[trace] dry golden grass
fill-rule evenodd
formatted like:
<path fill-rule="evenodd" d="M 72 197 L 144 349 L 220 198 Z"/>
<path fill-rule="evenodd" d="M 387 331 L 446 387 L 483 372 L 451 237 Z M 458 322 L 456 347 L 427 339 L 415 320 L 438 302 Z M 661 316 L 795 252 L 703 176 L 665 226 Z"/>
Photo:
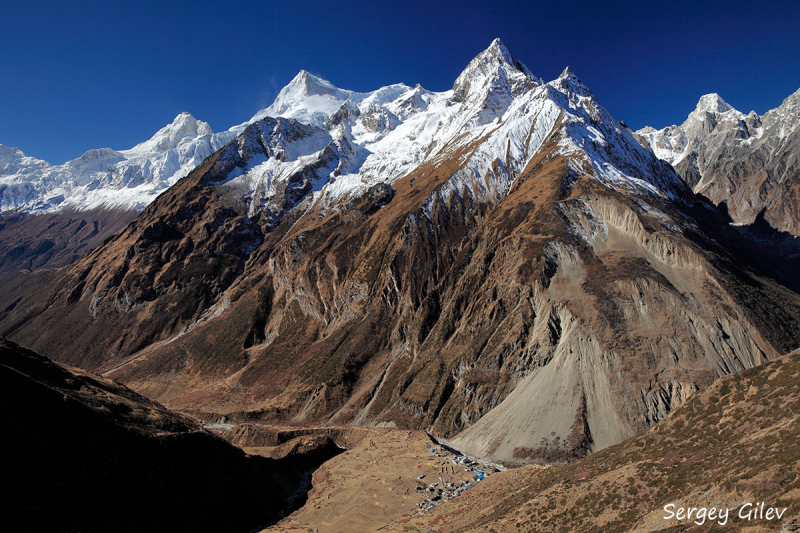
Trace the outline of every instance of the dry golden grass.
<path fill-rule="evenodd" d="M 711 531 L 779 531 L 783 523 L 790 529 L 800 512 L 800 353 L 794 353 L 781 360 L 723 378 L 695 395 L 663 422 L 627 441 L 571 464 L 546 469 L 526 467 L 496 475 L 465 495 L 434 510 L 410 524 L 395 524 L 391 531 L 428 530 L 445 532 L 490 531 L 610 531 L 698 530 Z M 731 508 L 731 517 L 725 526 L 706 523 L 703 528 L 687 522 L 665 521 L 663 507 L 670 502 L 679 506 Z M 786 508 L 781 521 L 743 521 L 733 516 L 744 502 L 766 502 L 767 506 Z"/>

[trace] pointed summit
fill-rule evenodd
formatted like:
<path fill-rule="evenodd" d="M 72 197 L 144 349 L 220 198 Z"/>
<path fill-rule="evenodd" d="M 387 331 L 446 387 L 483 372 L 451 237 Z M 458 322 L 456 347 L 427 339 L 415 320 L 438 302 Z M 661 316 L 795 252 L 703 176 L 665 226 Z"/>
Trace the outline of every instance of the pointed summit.
<path fill-rule="evenodd" d="M 516 67 L 517 69 L 527 73 L 532 76 L 526 67 L 522 63 L 515 60 L 506 46 L 499 38 L 495 38 L 488 48 L 478 56 L 485 55 L 496 58 Z"/>
<path fill-rule="evenodd" d="M 490 45 L 488 49 L 494 49 L 492 48 L 508 51 L 507 47 L 502 42 L 500 38 L 495 38 Z"/>
<path fill-rule="evenodd" d="M 137 153 L 162 153 L 176 148 L 183 142 L 189 142 L 200 137 L 213 134 L 209 124 L 197 119 L 189 112 L 182 112 L 169 124 L 160 129 L 148 140 L 135 146 L 131 149 L 123 152 L 130 154 Z"/>
<path fill-rule="evenodd" d="M 453 87 L 454 95 L 454 101 L 458 102 L 467 100 L 470 95 L 476 95 L 492 88 L 504 87 L 510 89 L 513 94 L 518 94 L 522 91 L 538 85 L 536 78 L 524 64 L 514 58 L 500 39 L 494 39 L 489 47 L 472 59 L 465 69 L 456 80 Z"/>
<path fill-rule="evenodd" d="M 466 75 L 474 74 L 476 70 L 480 70 L 485 74 L 493 70 L 504 69 L 511 69 L 532 78 L 536 78 L 521 61 L 517 61 L 511 54 L 505 44 L 499 39 L 494 39 L 488 48 L 476 56 L 467 66 L 456 81 L 456 83 Z"/>
<path fill-rule="evenodd" d="M 154 137 L 166 135 L 173 137 L 185 137 L 188 135 L 198 136 L 203 135 L 211 135 L 212 131 L 208 123 L 198 120 L 190 112 L 182 112 L 174 119 L 172 123 L 161 129 Z"/>
<path fill-rule="evenodd" d="M 584 97 L 592 96 L 591 90 L 582 82 L 574 71 L 568 66 L 567 66 L 556 79 L 548 84 L 552 86 L 566 95 L 576 95 Z"/>
<path fill-rule="evenodd" d="M 328 81 L 314 75 L 302 69 L 279 93 L 273 103 L 267 108 L 260 111 L 252 118 L 251 122 L 270 116 L 275 117 L 293 118 L 312 125 L 320 126 L 328 116 L 338 110 L 341 106 L 352 95 L 351 91 L 341 90 Z"/>
<path fill-rule="evenodd" d="M 570 78 L 573 79 L 580 81 L 579 79 L 573 70 L 568 66 L 562 71 L 563 72 L 559 75 L 558 79 Z"/>
<path fill-rule="evenodd" d="M 722 113 L 735 109 L 726 102 L 716 93 L 711 93 L 702 96 L 698 102 L 696 107 L 696 111 L 703 111 L 715 113 Z"/>
<path fill-rule="evenodd" d="M 280 91 L 279 98 L 286 93 L 291 93 L 305 96 L 322 95 L 330 95 L 335 96 L 342 92 L 330 82 L 314 75 L 305 70 L 301 70 L 289 84 Z"/>
<path fill-rule="evenodd" d="M 22 150 L 16 147 L 10 147 L 0 144 L 0 176 L 10 175 L 19 172 L 32 172 L 38 169 L 46 168 L 51 165 L 45 161 L 30 157 L 25 155 Z M 1 198 L 3 193 L 0 193 Z"/>

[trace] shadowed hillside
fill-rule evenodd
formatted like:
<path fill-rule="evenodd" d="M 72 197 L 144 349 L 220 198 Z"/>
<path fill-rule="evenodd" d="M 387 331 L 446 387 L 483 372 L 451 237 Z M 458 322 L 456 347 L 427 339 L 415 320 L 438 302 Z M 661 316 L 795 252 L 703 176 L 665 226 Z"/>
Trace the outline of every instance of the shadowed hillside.
<path fill-rule="evenodd" d="M 70 369 L 0 338 L 0 412 L 6 428 L 3 447 L 6 464 L 3 480 L 10 481 L 14 489 L 4 502 L 12 512 L 6 519 L 4 531 L 99 531 L 248 531 L 276 520 L 287 507 L 287 499 L 300 489 L 307 471 L 338 452 L 332 442 L 311 452 L 279 460 L 248 456 L 183 416 L 174 413 L 112 381 L 75 369 Z"/>

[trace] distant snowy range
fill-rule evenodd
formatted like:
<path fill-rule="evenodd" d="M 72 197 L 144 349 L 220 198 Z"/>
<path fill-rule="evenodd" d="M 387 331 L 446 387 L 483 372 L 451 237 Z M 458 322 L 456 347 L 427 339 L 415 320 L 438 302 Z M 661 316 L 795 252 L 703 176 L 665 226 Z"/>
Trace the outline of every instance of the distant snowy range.
<path fill-rule="evenodd" d="M 92 149 L 76 159 L 57 166 L 25 155 L 22 150 L 0 145 L 0 213 L 33 214 L 103 210 L 140 211 L 213 153 L 232 142 L 240 144 L 238 152 L 264 136 L 246 134 L 247 127 L 286 129 L 272 138 L 290 137 L 272 147 L 252 147 L 261 154 L 228 177 L 251 203 L 250 210 L 262 209 L 288 175 L 314 158 L 317 163 L 311 193 L 324 201 L 359 194 L 377 183 L 390 183 L 425 162 L 433 162 L 446 145 L 465 145 L 474 139 L 462 132 L 471 130 L 476 138 L 488 131 L 516 131 L 515 120 L 535 112 L 548 119 L 535 121 L 543 131 L 524 132 L 537 138 L 545 135 L 547 128 L 558 117 L 561 79 L 574 77 L 569 69 L 549 84 L 515 61 L 498 39 L 486 51 L 474 59 L 449 91 L 437 92 L 395 83 L 365 94 L 341 89 L 303 70 L 282 90 L 272 105 L 256 113 L 250 120 L 218 133 L 188 113 L 182 113 L 150 139 L 127 150 Z M 761 116 L 740 114 L 716 95 L 705 95 L 683 125 L 657 130 L 647 127 L 632 134 L 639 143 L 673 166 L 694 189 L 710 196 L 715 203 L 728 200 L 732 187 L 713 172 L 719 154 L 741 145 L 743 151 L 773 152 L 791 136 L 800 120 L 784 120 L 787 113 L 796 114 L 800 90 L 778 109 Z M 748 197 L 746 222 L 751 222 L 763 202 Z M 500 65 L 498 87 L 486 83 L 490 65 Z M 605 164 L 597 169 L 607 182 L 621 181 Z M 628 186 L 648 188 L 650 184 L 627 178 Z M 514 134 L 490 136 L 505 145 Z M 508 119 L 496 119 L 498 109 L 508 108 Z M 596 136 L 589 125 L 580 137 Z M 290 122 L 268 122 L 267 118 L 283 118 Z M 511 150 L 522 140 L 512 139 Z M 562 102 L 570 109 L 577 103 Z M 517 100 L 522 93 L 530 96 Z"/>
<path fill-rule="evenodd" d="M 258 128 L 269 127 L 264 118 L 289 119 L 287 146 L 300 154 L 282 154 L 279 146 L 264 151 L 271 156 L 253 159 L 234 176 L 255 204 L 269 196 L 282 176 L 309 158 L 324 158 L 323 151 L 334 149 L 331 168 L 321 164 L 314 178 L 314 194 L 329 199 L 357 194 L 378 183 L 390 183 L 422 163 L 435 160 L 436 154 L 449 144 L 470 142 L 458 132 L 473 131 L 476 138 L 489 129 L 516 130 L 516 117 L 540 113 L 549 120 L 537 121 L 542 130 L 524 134 L 542 138 L 558 114 L 558 106 L 550 101 L 558 91 L 559 80 L 572 75 L 569 70 L 548 85 L 515 60 L 498 39 L 484 53 L 475 58 L 449 91 L 437 92 L 395 83 L 365 94 L 342 89 L 303 70 L 278 95 L 272 105 L 256 113 L 249 121 L 214 134 L 209 125 L 184 112 L 150 139 L 128 150 L 94 149 L 69 162 L 57 166 L 25 155 L 20 149 L 0 145 L 0 211 L 35 214 L 104 209 L 140 211 L 156 197 L 229 142 L 247 143 L 246 127 L 263 122 Z M 530 94 L 522 108 L 509 110 L 512 120 L 500 121 L 495 116 L 525 92 Z M 491 66 L 497 62 L 502 83 L 496 87 L 487 85 Z M 507 143 L 507 135 L 492 135 L 498 142 Z M 306 135 L 305 126 L 314 130 L 314 135 Z"/>
<path fill-rule="evenodd" d="M 130 149 L 118 151 L 107 148 L 91 149 L 80 157 L 60 165 L 51 165 L 45 161 L 26 156 L 20 149 L 0 145 L 0 210 L 38 213 L 71 210 L 81 211 L 101 208 L 141 210 L 159 194 L 187 174 L 207 157 L 235 137 L 244 126 L 214 134 L 207 123 L 198 120 L 188 113 L 182 113 L 170 124 L 161 129 L 150 139 Z"/>

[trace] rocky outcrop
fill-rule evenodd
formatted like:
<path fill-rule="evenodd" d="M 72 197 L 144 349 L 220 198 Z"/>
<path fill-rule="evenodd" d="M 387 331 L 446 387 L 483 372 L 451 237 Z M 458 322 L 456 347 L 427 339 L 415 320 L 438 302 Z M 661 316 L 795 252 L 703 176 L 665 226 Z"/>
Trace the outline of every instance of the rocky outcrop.
<path fill-rule="evenodd" d="M 800 236 L 800 159 L 800 90 L 785 99 L 781 106 L 760 116 L 753 111 L 746 115 L 734 109 L 715 94 L 703 96 L 694 111 L 681 126 L 671 126 L 662 130 L 645 128 L 637 132 L 637 138 L 658 156 L 672 164 L 694 191 L 707 197 L 716 204 L 725 204 L 733 222 L 739 225 L 750 225 L 761 212 L 766 220 L 776 230 Z"/>

